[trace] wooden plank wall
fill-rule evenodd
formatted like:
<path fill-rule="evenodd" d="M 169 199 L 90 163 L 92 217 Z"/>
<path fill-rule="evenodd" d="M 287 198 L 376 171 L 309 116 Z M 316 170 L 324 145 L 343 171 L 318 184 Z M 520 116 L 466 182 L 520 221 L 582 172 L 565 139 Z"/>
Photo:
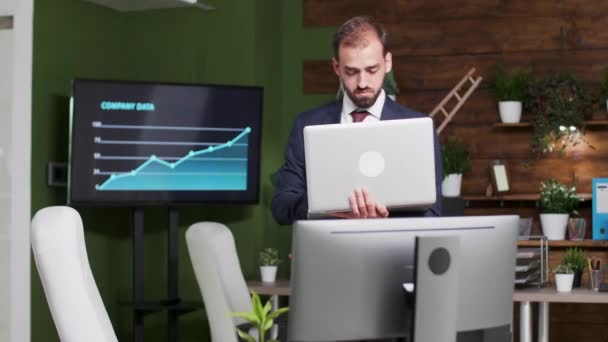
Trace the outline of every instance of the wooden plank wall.
<path fill-rule="evenodd" d="M 389 34 L 389 49 L 393 54 L 395 77 L 401 90 L 398 102 L 423 112 L 429 112 L 472 66 L 485 78 L 499 62 L 508 67 L 528 67 L 536 78 L 550 71 L 573 72 L 590 92 L 597 92 L 604 68 L 608 63 L 608 1 L 591 2 L 580 0 L 456 0 L 447 2 L 438 0 L 303 0 L 303 24 L 305 28 L 336 27 L 352 16 L 363 14 L 373 15 L 384 24 Z M 537 193 L 540 182 L 552 177 L 567 183 L 573 182 L 580 193 L 590 193 L 592 177 L 608 177 L 608 126 L 598 126 L 589 130 L 587 138 L 595 149 L 583 144 L 569 151 L 565 157 L 550 154 L 538 160 L 530 149 L 531 128 L 497 128 L 492 126 L 499 121 L 497 106 L 484 81 L 439 138 L 443 141 L 448 136 L 457 136 L 469 145 L 473 156 L 473 171 L 463 178 L 463 195 L 482 195 L 490 182 L 489 165 L 493 159 L 505 159 L 509 168 L 513 193 Z M 551 341 L 603 341 L 608 339 L 608 316 L 599 314 L 608 312 L 608 306 L 594 305 L 552 305 Z M 335 93 L 338 83 L 332 72 L 328 55 L 328 60 L 308 60 L 303 63 L 303 89 L 306 94 Z M 539 233 L 538 210 L 533 203 L 472 202 L 466 214 L 496 214 L 513 213 L 534 217 L 534 232 Z M 593 115 L 594 119 L 608 119 L 605 106 L 598 106 Z M 588 201 L 582 210 L 590 225 L 590 206 Z M 551 256 L 554 263 L 561 257 L 562 250 Z M 608 251 L 592 250 L 594 254 L 608 256 Z M 530 120 L 530 113 L 524 113 L 522 121 Z M 588 227 L 587 238 L 592 233 Z"/>
<path fill-rule="evenodd" d="M 499 63 L 512 67 L 529 67 L 536 77 L 552 70 L 571 72 L 584 81 L 588 90 L 597 91 L 604 67 L 608 64 L 608 31 L 604 28 L 608 20 L 608 3 L 602 2 L 591 4 L 575 0 L 556 1 L 549 0 L 531 1 L 476 0 L 447 2 L 435 0 L 426 1 L 384 0 L 369 3 L 361 0 L 304 0 L 304 27 L 336 26 L 353 15 L 364 13 L 376 15 L 389 32 L 390 49 L 394 56 L 395 77 L 402 91 L 398 98 L 399 102 L 424 112 L 429 112 L 470 67 L 476 67 L 483 77 Z M 550 156 L 537 160 L 530 148 L 530 128 L 496 128 L 492 125 L 499 121 L 496 102 L 490 95 L 485 81 L 463 107 L 441 138 L 451 135 L 456 135 L 470 145 L 474 159 L 474 171 L 464 179 L 463 193 L 481 195 L 490 180 L 488 170 L 490 161 L 494 159 L 507 160 L 512 176 L 512 188 L 515 193 L 537 192 L 540 181 L 552 176 L 563 182 L 575 181 L 579 192 L 591 192 L 591 178 L 601 175 L 607 176 L 608 156 L 608 127 L 596 127 L 587 135 L 595 150 L 581 144 L 564 158 Z M 305 93 L 336 93 L 337 81 L 331 71 L 329 59 L 321 61 L 305 61 L 303 67 L 303 88 Z M 598 119 L 608 118 L 605 112 L 599 110 L 593 115 Z M 523 121 L 530 117 L 524 113 Z"/>

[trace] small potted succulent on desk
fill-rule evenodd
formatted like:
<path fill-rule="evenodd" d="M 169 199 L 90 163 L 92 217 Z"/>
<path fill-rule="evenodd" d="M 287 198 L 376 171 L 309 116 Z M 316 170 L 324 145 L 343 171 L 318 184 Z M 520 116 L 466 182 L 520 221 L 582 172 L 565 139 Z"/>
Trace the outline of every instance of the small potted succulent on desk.
<path fill-rule="evenodd" d="M 441 147 L 442 169 L 443 173 L 442 192 L 443 197 L 460 197 L 462 180 L 462 174 L 471 170 L 471 163 L 470 156 L 467 145 L 455 138 L 449 138 Z"/>
<path fill-rule="evenodd" d="M 582 274 L 587 261 L 584 253 L 582 249 L 577 247 L 570 247 L 566 249 L 565 254 L 564 263 L 570 266 L 574 272 L 574 276 L 573 285 L 574 288 L 580 288 L 581 286 Z"/>
<path fill-rule="evenodd" d="M 275 248 L 264 248 L 259 255 L 260 268 L 261 278 L 262 282 L 275 282 L 278 265 L 281 263 L 278 252 Z"/>
<path fill-rule="evenodd" d="M 540 204 L 542 212 L 540 215 L 542 230 L 545 236 L 550 240 L 564 240 L 566 235 L 566 228 L 570 214 L 578 214 L 577 210 L 580 200 L 577 196 L 575 186 L 568 187 L 552 178 L 540 184 Z"/>
<path fill-rule="evenodd" d="M 555 280 L 556 288 L 557 292 L 571 292 L 573 284 L 574 276 L 574 272 L 571 266 L 565 263 L 561 263 L 552 270 L 555 276 Z"/>

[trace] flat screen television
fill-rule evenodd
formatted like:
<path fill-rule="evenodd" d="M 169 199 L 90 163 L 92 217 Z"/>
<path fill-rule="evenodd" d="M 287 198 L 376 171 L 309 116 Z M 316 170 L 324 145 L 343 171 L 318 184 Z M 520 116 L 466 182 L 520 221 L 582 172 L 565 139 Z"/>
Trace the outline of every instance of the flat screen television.
<path fill-rule="evenodd" d="M 70 107 L 71 116 L 70 149 L 68 185 L 68 203 L 78 205 L 142 205 L 187 204 L 218 202 L 223 203 L 254 203 L 258 202 L 259 184 L 261 121 L 263 101 L 263 88 L 254 86 L 240 86 L 185 84 L 75 79 L 73 85 Z"/>

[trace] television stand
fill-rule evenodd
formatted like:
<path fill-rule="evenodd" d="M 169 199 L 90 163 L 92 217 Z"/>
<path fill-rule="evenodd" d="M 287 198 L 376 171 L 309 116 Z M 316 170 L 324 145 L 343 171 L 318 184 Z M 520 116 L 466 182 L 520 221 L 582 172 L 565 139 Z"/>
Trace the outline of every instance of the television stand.
<path fill-rule="evenodd" d="M 167 327 L 168 331 L 168 342 L 178 342 L 178 316 L 204 308 L 203 302 L 185 302 L 180 299 L 178 291 L 178 264 L 179 214 L 176 208 L 169 206 L 169 222 L 167 234 L 168 239 L 167 252 L 167 298 L 157 301 L 144 301 L 144 212 L 142 208 L 133 208 L 133 219 L 132 223 L 133 233 L 133 288 L 131 305 L 133 309 L 133 342 L 144 342 L 144 317 L 149 314 L 167 311 L 168 315 Z"/>

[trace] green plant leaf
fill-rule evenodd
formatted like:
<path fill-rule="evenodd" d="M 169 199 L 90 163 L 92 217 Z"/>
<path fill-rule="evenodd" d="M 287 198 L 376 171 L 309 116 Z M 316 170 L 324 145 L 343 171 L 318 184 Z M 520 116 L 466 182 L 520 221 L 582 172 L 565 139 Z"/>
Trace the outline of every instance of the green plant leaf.
<path fill-rule="evenodd" d="M 236 328 L 236 330 L 238 334 L 240 337 L 248 342 L 257 342 L 255 338 L 241 330 L 241 329 Z"/>
<path fill-rule="evenodd" d="M 442 169 L 444 179 L 448 175 L 469 172 L 471 169 L 471 163 L 470 156 L 467 145 L 466 145 L 459 140 L 455 138 L 450 137 L 441 147 Z"/>
<path fill-rule="evenodd" d="M 262 327 L 264 332 L 268 330 L 273 326 L 274 322 L 272 319 L 269 319 L 265 321 L 263 327 Z"/>
<path fill-rule="evenodd" d="M 278 266 L 281 262 L 280 258 L 279 257 L 278 250 L 274 248 L 264 248 L 259 254 L 259 262 L 261 266 Z"/>
<path fill-rule="evenodd" d="M 592 115 L 592 99 L 579 80 L 573 75 L 566 73 L 553 73 L 548 74 L 543 78 L 530 83 L 529 92 L 531 100 L 527 104 L 527 108 L 532 114 L 532 125 L 534 130 L 531 139 L 532 148 L 537 153 L 537 157 L 549 152 L 557 152 L 562 156 L 567 148 L 574 146 L 581 142 L 589 143 L 584 139 L 585 129 L 585 118 Z"/>
<path fill-rule="evenodd" d="M 268 314 L 272 309 L 272 305 L 270 300 L 268 300 L 265 305 L 264 308 L 264 312 L 266 317 Z"/>
<path fill-rule="evenodd" d="M 260 322 L 263 322 L 266 316 L 266 314 L 263 309 L 260 298 L 258 294 L 254 292 L 252 292 L 252 300 L 253 312 Z"/>
<path fill-rule="evenodd" d="M 540 205 L 543 213 L 560 213 L 567 214 L 574 213 L 580 204 L 580 200 L 576 193 L 576 190 L 574 186 L 567 187 L 567 186 L 558 182 L 555 179 L 551 178 L 540 184 Z"/>
<path fill-rule="evenodd" d="M 234 312 L 230 314 L 235 317 L 239 317 L 243 319 L 256 326 L 260 325 L 260 321 L 257 315 L 253 313 L 249 312 Z"/>
<path fill-rule="evenodd" d="M 503 65 L 498 65 L 494 71 L 489 76 L 490 88 L 497 101 L 519 101 L 524 103 L 529 101 L 528 86 L 529 88 L 529 72 L 525 69 L 513 69 L 511 73 L 507 73 Z"/>
<path fill-rule="evenodd" d="M 583 270 L 587 261 L 584 251 L 580 248 L 576 247 L 568 247 L 565 252 L 564 262 L 563 263 L 570 266 L 574 271 L 578 271 Z"/>
<path fill-rule="evenodd" d="M 289 311 L 289 307 L 283 307 L 285 308 L 280 308 L 273 312 L 268 315 L 267 319 L 274 319 L 283 314 Z"/>

